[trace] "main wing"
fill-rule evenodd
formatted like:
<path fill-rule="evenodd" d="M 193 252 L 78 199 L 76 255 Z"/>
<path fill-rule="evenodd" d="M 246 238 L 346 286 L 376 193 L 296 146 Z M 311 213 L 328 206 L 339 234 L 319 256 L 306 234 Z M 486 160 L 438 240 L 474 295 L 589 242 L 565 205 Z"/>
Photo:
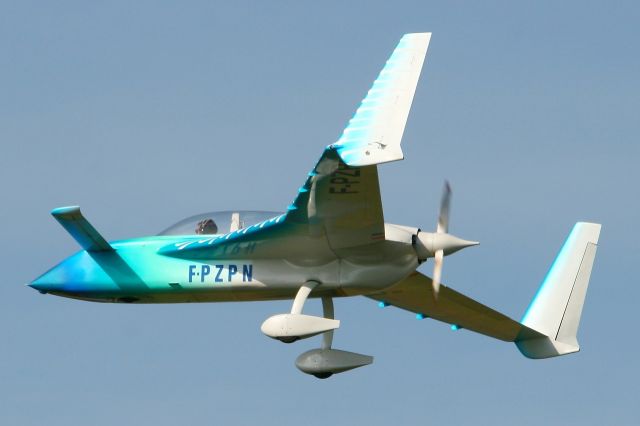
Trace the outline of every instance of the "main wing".
<path fill-rule="evenodd" d="M 162 248 L 161 253 L 172 256 L 206 258 L 226 256 L 226 247 L 240 243 L 250 244 L 254 242 L 261 244 L 274 237 L 304 233 L 313 237 L 326 237 L 329 247 L 336 249 L 372 243 L 384 239 L 384 221 L 378 179 L 377 164 L 400 160 L 404 157 L 400 144 L 432 33 L 416 33 L 403 36 L 337 142 L 326 147 L 321 157 L 300 188 L 294 202 L 289 205 L 285 214 L 256 225 L 219 236 L 198 239 L 194 238 Z"/>
<path fill-rule="evenodd" d="M 447 323 L 505 341 L 512 342 L 518 340 L 545 336 L 496 311 L 474 300 L 443 285 L 440 288 L 437 301 L 433 298 L 431 278 L 416 271 L 408 277 L 391 287 L 380 292 L 368 295 L 372 299 L 388 304 Z"/>
<path fill-rule="evenodd" d="M 366 244 L 384 239 L 384 220 L 376 165 L 402 159 L 401 140 L 430 40 L 431 33 L 416 33 L 403 36 L 337 142 L 327 147 L 314 169 L 310 173 L 294 202 L 289 207 L 285 222 L 306 223 L 314 233 L 325 232 L 331 247 L 335 249 Z"/>

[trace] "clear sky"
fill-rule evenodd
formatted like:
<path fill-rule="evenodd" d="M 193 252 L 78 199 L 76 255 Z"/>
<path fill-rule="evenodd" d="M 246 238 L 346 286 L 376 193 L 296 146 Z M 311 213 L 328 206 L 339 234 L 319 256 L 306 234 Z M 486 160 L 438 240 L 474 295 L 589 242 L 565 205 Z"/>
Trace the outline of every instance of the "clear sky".
<path fill-rule="evenodd" d="M 640 161 L 640 8 L 636 2 L 544 2 L 482 1 L 429 2 L 425 0 L 372 2 L 234 1 L 0 2 L 0 255 L 3 277 L 0 287 L 0 425 L 350 424 L 636 424 L 640 387 L 637 332 L 640 289 L 637 276 Z M 454 187 L 451 232 L 482 244 L 445 259 L 443 282 L 519 320 L 574 221 L 599 221 L 603 228 L 580 331 L 581 353 L 538 362 L 523 358 L 514 346 L 428 320 L 416 321 L 414 315 L 361 298 L 336 300 L 336 315 L 343 323 L 334 340 L 337 348 L 375 355 L 375 364 L 322 381 L 298 372 L 293 364 L 297 355 L 318 345 L 318 337 L 286 346 L 263 336 L 258 328 L 266 317 L 289 309 L 289 302 L 144 306 L 87 303 L 38 294 L 24 285 L 79 247 L 48 214 L 53 207 L 76 204 L 108 239 L 153 234 L 185 216 L 211 210 L 245 209 L 284 210 L 326 144 L 334 142 L 403 33 L 433 31 L 431 44 L 403 142 L 406 160 L 380 167 L 386 221 L 434 229 L 442 183 L 447 177 Z"/>

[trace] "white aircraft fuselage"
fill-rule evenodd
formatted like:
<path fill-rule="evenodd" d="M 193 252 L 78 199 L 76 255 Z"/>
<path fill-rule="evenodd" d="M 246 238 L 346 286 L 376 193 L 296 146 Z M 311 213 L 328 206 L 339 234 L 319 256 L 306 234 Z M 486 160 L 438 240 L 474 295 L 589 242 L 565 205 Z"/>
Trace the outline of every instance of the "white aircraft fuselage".
<path fill-rule="evenodd" d="M 203 237 L 183 236 L 174 237 L 156 236 L 111 242 L 115 252 L 95 253 L 83 250 L 70 257 L 33 282 L 31 286 L 43 292 L 90 301 L 132 303 L 167 303 L 249 301 L 293 299 L 302 283 L 315 281 L 323 284 L 311 297 L 331 296 L 335 297 L 365 295 L 389 287 L 412 273 L 418 265 L 418 256 L 412 243 L 413 233 L 407 228 L 387 224 L 385 228 L 388 239 L 364 246 L 333 251 L 324 237 L 299 236 L 278 238 L 246 245 L 241 243 L 229 249 L 230 254 L 217 259 L 201 260 L 185 259 L 158 253 L 161 248 L 190 241 L 202 241 Z"/>

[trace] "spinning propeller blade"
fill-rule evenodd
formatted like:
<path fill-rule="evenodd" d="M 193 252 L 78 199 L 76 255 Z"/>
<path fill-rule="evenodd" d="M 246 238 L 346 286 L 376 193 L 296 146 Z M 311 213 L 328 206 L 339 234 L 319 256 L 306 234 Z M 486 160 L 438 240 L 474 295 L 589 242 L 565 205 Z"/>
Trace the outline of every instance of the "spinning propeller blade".
<path fill-rule="evenodd" d="M 437 233 L 448 233 L 449 215 L 451 196 L 451 188 L 449 182 L 445 180 L 441 202 L 440 210 L 438 219 L 437 228 Z"/>
<path fill-rule="evenodd" d="M 437 299 L 440 286 L 442 268 L 443 262 L 444 254 L 443 250 L 439 250 L 435 253 L 434 262 L 434 268 L 432 282 L 433 291 L 434 299 L 438 300 Z"/>
<path fill-rule="evenodd" d="M 439 234 L 444 234 L 448 233 L 450 206 L 451 197 L 452 191 L 449 182 L 445 180 L 441 202 L 436 233 Z M 433 278 L 432 282 L 434 298 L 437 300 L 437 298 L 440 286 L 444 254 L 444 249 L 440 249 L 435 252 Z"/>
<path fill-rule="evenodd" d="M 424 261 L 431 257 L 434 257 L 434 265 L 432 285 L 433 289 L 433 296 L 436 301 L 437 299 L 441 281 L 444 256 L 454 253 L 464 248 L 480 244 L 477 242 L 464 240 L 448 233 L 449 224 L 450 206 L 452 192 L 449 182 L 445 181 L 438 219 L 436 232 L 424 232 L 419 230 L 416 236 L 415 242 L 415 246 L 419 261 Z"/>

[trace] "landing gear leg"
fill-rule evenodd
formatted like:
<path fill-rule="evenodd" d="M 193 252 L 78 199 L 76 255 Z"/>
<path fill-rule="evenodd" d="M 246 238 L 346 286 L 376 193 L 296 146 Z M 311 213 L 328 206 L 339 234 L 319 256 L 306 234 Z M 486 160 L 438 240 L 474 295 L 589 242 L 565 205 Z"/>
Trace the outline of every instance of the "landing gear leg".
<path fill-rule="evenodd" d="M 328 296 L 324 296 L 322 299 L 323 314 L 324 318 L 330 319 L 334 319 L 334 310 L 333 299 Z M 334 334 L 334 330 L 331 330 L 324 333 L 321 348 L 324 350 L 331 349 Z"/>
<path fill-rule="evenodd" d="M 292 305 L 291 314 L 302 314 L 303 308 L 306 301 L 308 297 L 312 290 L 320 284 L 319 282 L 315 281 L 308 281 L 302 285 L 298 291 Z"/>
<path fill-rule="evenodd" d="M 325 295 L 322 299 L 323 317 L 330 319 L 334 319 L 334 308 L 333 299 Z M 321 351 L 327 351 L 331 350 L 334 334 L 334 330 L 331 330 L 323 333 L 322 338 Z M 328 371 L 322 371 L 320 372 L 312 373 L 316 378 L 321 379 L 326 379 L 332 376 L 335 373 Z"/>

